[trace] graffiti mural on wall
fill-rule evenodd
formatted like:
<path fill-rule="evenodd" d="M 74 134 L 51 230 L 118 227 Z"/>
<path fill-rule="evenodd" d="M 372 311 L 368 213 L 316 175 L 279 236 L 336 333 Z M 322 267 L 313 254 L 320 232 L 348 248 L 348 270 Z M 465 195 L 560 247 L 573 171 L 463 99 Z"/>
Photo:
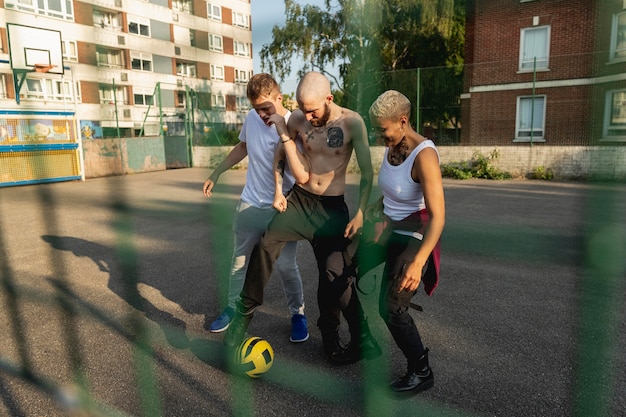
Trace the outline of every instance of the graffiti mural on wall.
<path fill-rule="evenodd" d="M 98 139 L 103 137 L 103 132 L 99 122 L 95 121 L 84 121 L 84 120 L 80 122 L 80 126 L 81 136 L 83 140 L 88 139 Z"/>
<path fill-rule="evenodd" d="M 74 134 L 73 135 L 74 125 L 72 120 L 34 119 L 18 119 L 6 118 L 0 120 L 0 144 L 6 144 L 19 143 L 24 144 L 35 143 L 60 143 L 73 142 Z"/>

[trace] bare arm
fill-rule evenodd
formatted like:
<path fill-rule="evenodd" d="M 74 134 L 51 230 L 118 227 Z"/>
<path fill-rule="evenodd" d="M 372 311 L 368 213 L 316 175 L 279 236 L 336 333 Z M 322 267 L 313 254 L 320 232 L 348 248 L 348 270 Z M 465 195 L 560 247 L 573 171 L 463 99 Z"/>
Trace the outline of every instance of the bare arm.
<path fill-rule="evenodd" d="M 422 272 L 423 268 L 441 236 L 445 225 L 445 203 L 443 187 L 439 162 L 436 151 L 430 147 L 421 151 L 418 155 L 415 161 L 413 170 L 414 178 L 418 178 L 424 193 L 425 202 L 430 218 L 429 224 L 425 231 L 422 243 L 412 262 L 407 266 L 398 291 L 406 290 L 413 291 L 417 288 L 421 280 Z"/>
<path fill-rule="evenodd" d="M 310 178 L 310 164 L 308 158 L 300 152 L 295 143 L 298 136 L 298 125 L 303 122 L 304 116 L 301 112 L 296 110 L 292 113 L 288 123 L 285 123 L 284 118 L 276 114 L 272 115 L 269 120 L 275 124 L 282 145 L 278 148 L 282 148 L 288 164 L 297 184 L 306 184 Z"/>
<path fill-rule="evenodd" d="M 212 189 L 218 180 L 220 175 L 244 159 L 247 155 L 247 146 L 245 142 L 239 142 L 210 175 L 203 185 L 203 194 L 210 198 Z"/>
<path fill-rule="evenodd" d="M 287 201 L 283 193 L 283 184 L 285 169 L 285 163 L 286 165 L 284 147 L 280 143 L 275 152 L 274 163 L 275 193 L 273 206 L 277 211 L 282 212 L 286 211 L 287 205 Z"/>
<path fill-rule="evenodd" d="M 371 192 L 373 180 L 373 171 L 371 161 L 371 157 L 369 145 L 367 138 L 367 131 L 364 123 L 359 115 L 352 120 L 351 129 L 352 141 L 361 175 L 359 191 L 359 205 L 354 217 L 351 220 L 346 227 L 344 234 L 345 237 L 352 238 L 363 225 L 363 214 L 369 200 Z"/>

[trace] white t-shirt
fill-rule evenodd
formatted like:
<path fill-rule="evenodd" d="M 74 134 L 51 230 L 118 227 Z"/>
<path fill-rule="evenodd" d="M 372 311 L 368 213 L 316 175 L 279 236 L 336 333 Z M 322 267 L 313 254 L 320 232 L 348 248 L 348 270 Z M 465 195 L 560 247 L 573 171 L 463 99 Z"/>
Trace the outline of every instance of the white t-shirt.
<path fill-rule="evenodd" d="M 239 140 L 246 143 L 248 158 L 248 168 L 246 176 L 246 182 L 240 199 L 257 208 L 271 208 L 274 198 L 275 183 L 273 166 L 275 150 L 279 142 L 279 138 L 275 126 L 267 126 L 253 108 L 247 115 L 239 136 Z M 293 187 L 295 180 L 286 167 L 283 183 L 283 189 L 284 193 Z M 288 111 L 285 117 L 286 122 L 292 113 Z"/>

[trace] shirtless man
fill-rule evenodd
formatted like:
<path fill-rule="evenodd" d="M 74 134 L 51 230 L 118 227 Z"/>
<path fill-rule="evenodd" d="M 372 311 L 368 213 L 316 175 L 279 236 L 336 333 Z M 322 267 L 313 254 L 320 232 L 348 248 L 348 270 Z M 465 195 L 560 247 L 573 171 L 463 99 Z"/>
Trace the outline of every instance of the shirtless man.
<path fill-rule="evenodd" d="M 276 191 L 274 206 L 280 213 L 273 218 L 258 246 L 253 251 L 235 317 L 225 336 L 224 343 L 229 348 L 237 347 L 243 338 L 256 308 L 263 303 L 264 288 L 271 275 L 274 262 L 287 242 L 307 239 L 311 244 L 318 264 L 319 280 L 317 297 L 320 314 L 317 324 L 320 329 L 326 355 L 334 363 L 352 363 L 362 358 L 372 358 L 380 355 L 381 349 L 371 336 L 350 274 L 346 269 L 345 255 L 347 246 L 363 224 L 363 213 L 371 192 L 373 174 L 365 125 L 360 115 L 334 103 L 328 79 L 320 73 L 310 72 L 302 78 L 295 93 L 299 108 L 293 112 L 287 124 L 278 114 L 270 116 L 283 143 L 276 151 L 275 166 Z M 344 197 L 347 167 L 354 148 L 361 173 L 359 206 L 354 217 L 350 220 Z M 285 159 L 297 183 L 286 197 L 280 192 Z M 342 345 L 338 335 L 341 311 L 348 324 L 351 340 L 347 346 Z"/>

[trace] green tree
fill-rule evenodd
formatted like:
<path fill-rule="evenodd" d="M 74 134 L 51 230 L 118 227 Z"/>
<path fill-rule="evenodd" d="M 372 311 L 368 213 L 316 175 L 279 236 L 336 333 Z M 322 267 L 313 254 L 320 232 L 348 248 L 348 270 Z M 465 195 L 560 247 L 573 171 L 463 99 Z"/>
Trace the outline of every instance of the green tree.
<path fill-rule="evenodd" d="M 415 67 L 455 67 L 462 63 L 465 0 L 325 0 L 325 9 L 310 5 L 301 5 L 293 0 L 285 0 L 286 20 L 284 27 L 275 26 L 272 31 L 274 41 L 263 46 L 261 52 L 262 68 L 283 79 L 292 72 L 291 63 L 294 56 L 301 58 L 304 63 L 298 70 L 298 76 L 312 69 L 327 74 L 337 90 L 342 93 L 342 104 L 355 109 L 365 116 L 370 104 L 379 93 L 389 88 L 395 88 L 413 99 L 417 91 Z M 335 79 L 326 69 L 335 64 L 339 69 L 339 79 Z M 433 118 L 440 120 L 450 117 L 444 114 Z M 455 83 L 440 83 L 438 89 Z M 457 69 L 456 77 L 461 76 Z"/>

